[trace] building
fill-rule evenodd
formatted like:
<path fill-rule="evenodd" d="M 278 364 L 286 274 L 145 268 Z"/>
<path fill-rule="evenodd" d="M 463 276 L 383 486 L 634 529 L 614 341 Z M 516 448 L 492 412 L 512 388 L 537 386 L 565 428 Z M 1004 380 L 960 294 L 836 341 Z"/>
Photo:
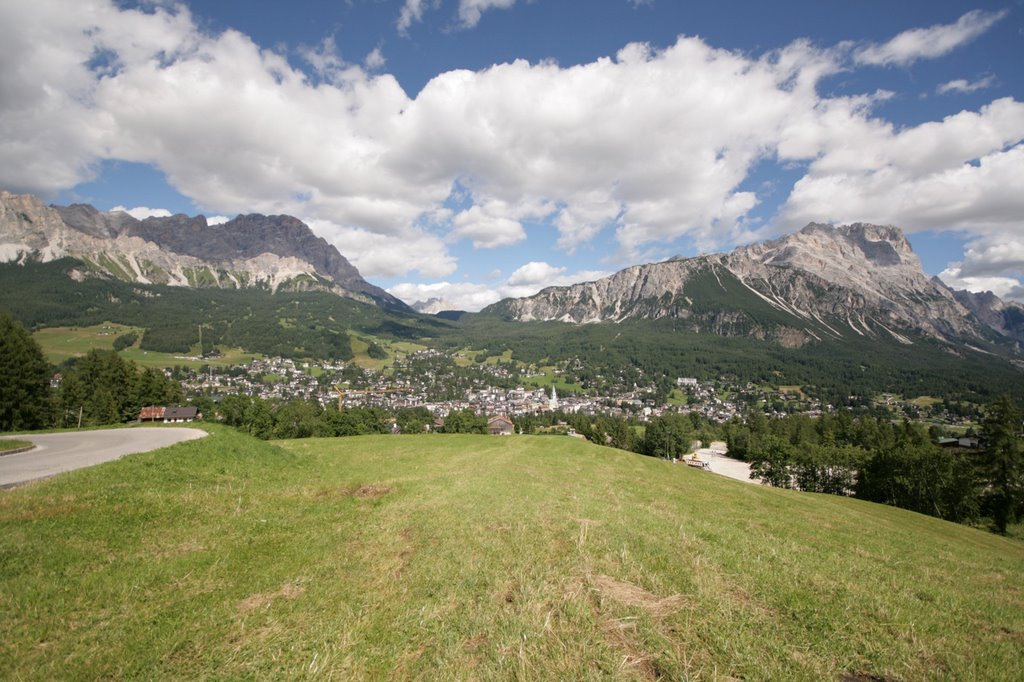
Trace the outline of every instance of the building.
<path fill-rule="evenodd" d="M 166 423 L 191 422 L 200 417 L 197 407 L 166 407 L 162 422 Z"/>
<path fill-rule="evenodd" d="M 487 430 L 489 435 L 511 435 L 515 433 L 515 427 L 512 421 L 504 416 L 495 416 L 488 419 Z"/>
<path fill-rule="evenodd" d="M 148 406 L 142 408 L 137 419 L 141 422 L 158 422 L 163 421 L 164 412 L 166 408 L 159 406 Z"/>
<path fill-rule="evenodd" d="M 150 422 L 173 423 L 191 422 L 202 417 L 198 412 L 196 407 L 178 407 L 148 406 L 142 408 L 137 419 L 141 422 Z"/>

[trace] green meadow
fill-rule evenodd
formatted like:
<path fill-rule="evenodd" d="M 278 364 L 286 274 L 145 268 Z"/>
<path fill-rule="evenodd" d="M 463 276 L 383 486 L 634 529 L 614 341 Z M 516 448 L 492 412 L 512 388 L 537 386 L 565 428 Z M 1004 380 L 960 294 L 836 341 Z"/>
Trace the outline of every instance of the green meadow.
<path fill-rule="evenodd" d="M 114 340 L 120 335 L 135 332 L 141 336 L 143 329 L 107 322 L 102 324 L 84 327 L 53 327 L 41 329 L 31 334 L 42 349 L 47 360 L 55 365 L 71 358 L 85 356 L 91 349 L 109 350 L 113 348 Z"/>
<path fill-rule="evenodd" d="M 116 338 L 121 335 L 134 332 L 141 337 L 145 329 L 106 322 L 98 325 L 79 327 L 48 327 L 33 332 L 32 337 L 40 346 L 47 361 L 53 364 L 59 364 L 69 359 L 84 356 L 92 349 L 111 350 Z M 177 365 L 196 369 L 204 365 L 229 366 L 247 363 L 260 355 L 233 348 L 221 348 L 221 356 L 205 359 L 190 359 L 182 354 L 142 350 L 137 343 L 119 352 L 122 357 L 144 367 L 173 367 Z M 193 351 L 198 355 L 198 347 Z"/>
<path fill-rule="evenodd" d="M 0 679 L 624 679 L 947 680 L 1024 678 L 1024 543 L 955 524 L 857 500 L 765 488 L 641 456 L 560 437 L 382 436 L 264 443 L 224 428 L 209 427 L 210 437 L 0 492 Z"/>

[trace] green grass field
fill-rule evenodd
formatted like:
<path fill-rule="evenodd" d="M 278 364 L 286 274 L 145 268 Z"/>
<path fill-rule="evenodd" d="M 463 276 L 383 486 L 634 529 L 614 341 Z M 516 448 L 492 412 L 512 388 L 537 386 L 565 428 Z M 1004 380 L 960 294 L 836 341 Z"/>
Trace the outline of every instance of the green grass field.
<path fill-rule="evenodd" d="M 83 356 L 93 349 L 108 350 L 112 349 L 114 340 L 119 336 L 134 331 L 141 335 L 143 330 L 119 324 L 109 322 L 88 327 L 56 327 L 41 329 L 33 333 L 33 337 L 40 345 L 48 361 L 54 364 L 58 364 L 70 358 Z"/>
<path fill-rule="evenodd" d="M 384 338 L 348 333 L 352 350 L 354 356 L 353 360 L 357 366 L 363 369 L 382 370 L 389 369 L 393 366 L 396 359 L 404 359 L 416 351 L 425 350 L 428 346 L 406 341 L 394 341 Z M 375 342 L 387 353 L 388 357 L 379 359 L 369 357 L 368 352 L 370 341 Z"/>
<path fill-rule="evenodd" d="M 88 327 L 54 327 L 41 329 L 33 333 L 33 337 L 39 344 L 47 360 L 55 365 L 71 358 L 85 356 L 91 349 L 110 350 L 117 336 L 135 331 L 141 339 L 144 329 L 108 322 Z M 120 352 L 121 357 L 135 362 L 141 366 L 161 368 L 179 366 L 198 368 L 204 365 L 229 366 L 247 363 L 260 355 L 237 349 L 221 349 L 222 357 L 196 360 L 184 359 L 180 354 L 140 350 L 138 342 L 134 345 Z"/>
<path fill-rule="evenodd" d="M 541 367 L 540 370 L 543 374 L 524 379 L 524 385 L 539 388 L 550 388 L 553 386 L 564 394 L 582 392 L 582 386 L 574 382 L 568 382 L 554 372 L 556 368 L 552 367 Z"/>
<path fill-rule="evenodd" d="M 1021 679 L 1024 675 L 1024 543 L 903 511 L 848 499 L 761 488 L 645 457 L 558 437 L 390 436 L 263 443 L 226 429 L 211 428 L 212 436 L 0 493 L 0 678 L 271 679 L 837 679 L 844 680 Z"/>
<path fill-rule="evenodd" d="M 180 366 L 197 369 L 205 365 L 217 367 L 229 367 L 248 363 L 262 355 L 255 353 L 251 353 L 238 348 L 219 348 L 222 355 L 214 358 L 198 359 L 185 359 L 181 354 L 146 351 L 135 346 L 120 352 L 123 358 L 133 361 L 143 367 L 153 367 L 162 368 Z"/>

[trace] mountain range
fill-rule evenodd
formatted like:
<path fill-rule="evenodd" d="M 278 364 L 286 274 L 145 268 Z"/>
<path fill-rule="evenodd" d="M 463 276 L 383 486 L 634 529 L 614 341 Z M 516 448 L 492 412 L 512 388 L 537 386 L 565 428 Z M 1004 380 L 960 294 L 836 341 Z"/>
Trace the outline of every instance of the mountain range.
<path fill-rule="evenodd" d="M 1003 301 L 990 292 L 977 294 L 949 289 L 940 279 L 927 277 L 901 229 L 861 223 L 838 226 L 811 223 L 799 231 L 771 241 L 742 246 L 729 253 L 711 254 L 630 267 L 597 281 L 548 288 L 530 297 L 503 300 L 484 309 L 481 313 L 515 321 L 558 321 L 577 324 L 670 318 L 683 321 L 692 331 L 772 339 L 787 347 L 798 347 L 810 342 L 857 337 L 888 339 L 907 345 L 922 337 L 983 348 L 1001 345 L 1015 351 L 1024 339 L 1024 306 Z"/>
<path fill-rule="evenodd" d="M 596 281 L 547 288 L 530 297 L 501 300 L 480 312 L 481 317 L 498 317 L 511 322 L 550 321 L 579 324 L 671 319 L 686 331 L 771 340 L 790 348 L 847 338 L 888 340 L 908 345 L 923 337 L 987 352 L 1019 354 L 1024 337 L 1024 305 L 1001 300 L 990 292 L 955 291 L 925 273 L 904 234 L 896 227 L 860 223 L 836 226 L 815 223 L 774 240 L 738 247 L 732 251 L 633 266 Z M 122 211 L 103 212 L 85 204 L 47 206 L 36 197 L 0 192 L 0 262 L 47 262 L 70 256 L 83 264 L 69 271 L 73 279 L 106 278 L 129 282 L 198 288 L 257 289 L 272 291 L 326 291 L 393 312 L 414 313 L 406 303 L 366 281 L 339 251 L 295 217 L 249 214 L 213 226 L 202 216 L 177 215 L 139 220 Z M 431 314 L 445 309 L 443 301 L 429 301 Z"/>
<path fill-rule="evenodd" d="M 222 224 L 210 225 L 204 216 L 189 217 L 183 214 L 139 220 L 122 211 L 102 212 L 89 205 L 47 206 L 34 196 L 0 192 L 0 262 L 47 262 L 70 256 L 83 262 L 84 267 L 74 273 L 74 277 L 110 277 L 129 282 L 194 287 L 238 288 L 257 287 L 277 291 L 323 290 L 397 312 L 413 312 L 404 302 L 366 281 L 338 250 L 293 216 L 241 215 Z"/>

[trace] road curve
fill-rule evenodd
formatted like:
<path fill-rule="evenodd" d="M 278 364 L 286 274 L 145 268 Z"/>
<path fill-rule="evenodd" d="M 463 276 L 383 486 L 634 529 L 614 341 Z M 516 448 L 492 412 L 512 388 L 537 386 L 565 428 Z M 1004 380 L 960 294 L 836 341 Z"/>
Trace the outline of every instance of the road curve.
<path fill-rule="evenodd" d="M 120 458 L 125 455 L 149 451 L 172 445 L 179 442 L 200 438 L 209 435 L 204 431 L 193 428 L 164 427 L 158 428 L 106 429 L 102 430 L 41 434 L 28 434 L 2 437 L 31 441 L 36 447 L 26 452 L 0 456 L 0 487 L 7 487 Z"/>

